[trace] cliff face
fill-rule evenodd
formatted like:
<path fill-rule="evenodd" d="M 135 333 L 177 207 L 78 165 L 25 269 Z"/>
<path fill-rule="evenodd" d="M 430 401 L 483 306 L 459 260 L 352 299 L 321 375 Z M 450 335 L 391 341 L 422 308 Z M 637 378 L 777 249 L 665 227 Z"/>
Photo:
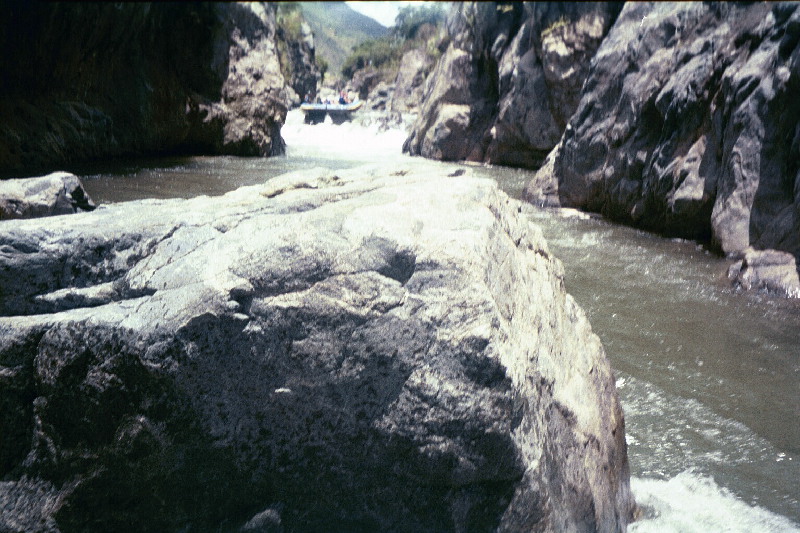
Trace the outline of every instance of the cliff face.
<path fill-rule="evenodd" d="M 800 65 L 800 7 L 796 4 L 650 4 L 628 3 L 596 55 L 577 110 L 551 160 L 529 186 L 528 195 L 532 201 L 558 203 L 604 213 L 614 219 L 672 235 L 709 238 L 725 253 L 740 253 L 751 245 L 757 248 L 774 248 L 800 255 Z"/>
<path fill-rule="evenodd" d="M 450 44 L 426 84 L 422 109 L 403 150 L 411 154 L 446 160 L 469 160 L 533 168 L 537 168 L 550 150 L 557 144 L 565 125 L 577 106 L 579 93 L 587 73 L 590 60 L 620 9 L 619 3 L 555 3 L 469 2 L 460 6 L 448 21 Z"/>
<path fill-rule="evenodd" d="M 267 4 L 93 4 L 5 2 L 0 7 L 0 42 L 3 46 L 0 68 L 4 81 L 0 86 L 0 171 L 44 170 L 71 162 L 111 156 L 179 152 L 269 155 L 283 151 L 279 130 L 287 109 L 287 95 L 275 43 L 275 8 Z"/>
<path fill-rule="evenodd" d="M 313 33 L 309 24 L 301 21 L 295 31 L 279 26 L 277 32 L 279 53 L 284 75 L 291 90 L 290 97 L 292 104 L 300 104 L 306 95 L 316 95 L 317 89 L 321 81 L 321 75 L 315 61 L 316 55 L 316 47 Z"/>

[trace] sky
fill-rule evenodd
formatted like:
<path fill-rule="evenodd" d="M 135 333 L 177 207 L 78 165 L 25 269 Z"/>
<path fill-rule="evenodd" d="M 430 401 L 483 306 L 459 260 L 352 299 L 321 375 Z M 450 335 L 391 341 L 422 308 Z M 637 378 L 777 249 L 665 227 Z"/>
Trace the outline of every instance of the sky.
<path fill-rule="evenodd" d="M 347 1 L 346 4 L 352 9 L 362 14 L 370 17 L 387 27 L 393 26 L 397 14 L 400 7 L 411 4 L 420 4 L 425 3 L 420 1 Z"/>

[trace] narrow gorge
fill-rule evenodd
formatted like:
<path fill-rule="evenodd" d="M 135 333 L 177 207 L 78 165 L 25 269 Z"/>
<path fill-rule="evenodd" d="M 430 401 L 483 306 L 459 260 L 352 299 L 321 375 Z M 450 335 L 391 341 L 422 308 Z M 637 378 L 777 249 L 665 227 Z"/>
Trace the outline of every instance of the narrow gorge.
<path fill-rule="evenodd" d="M 0 532 L 145 531 L 459 531 L 800 533 L 800 340 L 800 169 L 800 103 L 800 3 L 470 2 L 402 8 L 390 29 L 354 11 L 358 3 L 7 3 L 0 5 L 0 231 Z M 300 101 L 340 95 L 365 101 L 349 121 L 305 124 Z M 336 48 L 337 73 L 320 57 L 325 47 Z"/>

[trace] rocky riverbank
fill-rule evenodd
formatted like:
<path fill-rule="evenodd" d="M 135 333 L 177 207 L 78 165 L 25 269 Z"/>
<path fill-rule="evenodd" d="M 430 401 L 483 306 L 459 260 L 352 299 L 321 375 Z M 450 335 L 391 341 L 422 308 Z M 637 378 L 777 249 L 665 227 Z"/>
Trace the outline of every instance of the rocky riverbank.
<path fill-rule="evenodd" d="M 280 131 L 293 92 L 286 85 L 294 84 L 301 90 L 318 76 L 313 58 L 313 44 L 305 34 L 299 43 L 286 43 L 286 33 L 277 31 L 274 5 L 266 3 L 166 4 L 85 4 L 34 2 L 8 2 L 0 6 L 0 40 L 4 51 L 0 63 L 4 83 L 0 87 L 0 172 L 17 175 L 64 168 L 67 164 L 125 155 L 180 153 L 267 155 L 283 153 Z M 283 70 L 292 73 L 291 81 L 283 78 L 279 43 L 286 51 L 282 60 L 299 63 Z"/>
<path fill-rule="evenodd" d="M 624 530 L 635 508 L 629 491 L 624 422 L 609 364 L 582 311 L 564 291 L 560 262 L 551 256 L 540 234 L 492 181 L 417 171 L 411 166 L 387 174 L 376 167 L 342 172 L 306 171 L 210 199 L 129 202 L 70 216 L 3 222 L 0 317 L 0 415 L 5 433 L 0 447 L 2 527 L 6 531 L 243 529 L 248 530 Z"/>
<path fill-rule="evenodd" d="M 602 213 L 611 219 L 670 236 L 697 239 L 734 258 L 742 259 L 749 249 L 783 251 L 800 259 L 800 121 L 800 100 L 795 98 L 800 82 L 800 9 L 796 3 L 737 4 L 645 3 L 587 3 L 570 6 L 547 4 L 466 3 L 455 11 L 448 23 L 451 43 L 426 85 L 421 113 L 403 149 L 409 153 L 442 160 L 469 160 L 541 169 L 526 189 L 526 199 L 540 205 L 558 205 Z M 796 269 L 783 260 L 790 283 L 776 292 L 792 293 L 798 277 Z"/>
<path fill-rule="evenodd" d="M 800 9 L 797 4 L 732 5 L 728 4 L 628 4 L 598 51 L 578 108 L 548 163 L 526 190 L 530 201 L 566 205 L 603 213 L 612 219 L 670 235 L 708 240 L 726 255 L 743 256 L 750 249 L 777 249 L 800 257 L 800 169 L 800 100 L 794 97 L 800 84 Z M 784 292 L 796 292 L 797 274 L 794 262 L 782 262 L 791 281 Z"/>

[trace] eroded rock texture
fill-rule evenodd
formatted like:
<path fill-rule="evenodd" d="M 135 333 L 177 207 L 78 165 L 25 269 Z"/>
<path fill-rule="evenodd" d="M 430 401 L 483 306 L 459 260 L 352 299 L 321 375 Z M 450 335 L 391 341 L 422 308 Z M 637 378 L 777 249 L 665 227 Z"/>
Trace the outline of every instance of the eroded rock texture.
<path fill-rule="evenodd" d="M 0 220 L 18 218 L 33 218 L 73 213 L 92 210 L 96 207 L 77 176 L 64 172 L 57 172 L 45 176 L 30 178 L 0 181 Z"/>
<path fill-rule="evenodd" d="M 582 311 L 564 291 L 561 263 L 551 256 L 539 231 L 491 181 L 431 174 L 408 167 L 389 175 L 365 168 L 336 175 L 322 170 L 290 175 L 212 199 L 130 202 L 67 217 L 4 222 L 0 240 L 0 473 L 0 530 L 11 531 L 339 530 L 346 531 L 623 531 L 632 513 L 623 418 L 609 364 Z"/>
<path fill-rule="evenodd" d="M 135 4 L 15 2 L 0 5 L 0 40 L 4 51 L 0 60 L 0 171 L 12 173 L 52 170 L 68 163 L 121 155 L 178 152 L 253 155 L 283 153 L 280 131 L 287 109 L 287 96 L 276 47 L 274 6 L 260 3 L 218 3 L 214 4 L 140 3 Z"/>
<path fill-rule="evenodd" d="M 577 106 L 579 93 L 587 74 L 590 61 L 620 9 L 621 3 L 577 3 L 465 2 L 446 23 L 451 42 L 426 83 L 422 108 L 404 148 L 409 154 L 444 160 L 470 160 L 538 169 L 547 154 L 558 142 L 565 126 Z"/>
<path fill-rule="evenodd" d="M 783 250 L 800 256 L 800 98 L 800 6 L 795 3 L 734 4 L 722 3 L 627 3 L 596 55 L 577 110 L 548 163 L 527 188 L 527 197 L 534 202 L 559 204 L 600 212 L 616 220 L 672 235 L 711 240 L 723 253 L 743 253 L 748 247 Z"/>
<path fill-rule="evenodd" d="M 391 99 L 390 110 L 398 113 L 417 112 L 422 102 L 424 85 L 426 79 L 433 67 L 433 59 L 422 49 L 412 49 L 405 53 L 402 58 L 395 81 L 395 88 Z"/>
<path fill-rule="evenodd" d="M 277 33 L 279 44 L 280 58 L 288 85 L 291 90 L 289 97 L 293 105 L 299 105 L 309 95 L 313 101 L 322 77 L 315 62 L 316 52 L 314 37 L 310 26 L 305 22 L 301 22 L 297 32 L 289 31 L 279 25 Z"/>

